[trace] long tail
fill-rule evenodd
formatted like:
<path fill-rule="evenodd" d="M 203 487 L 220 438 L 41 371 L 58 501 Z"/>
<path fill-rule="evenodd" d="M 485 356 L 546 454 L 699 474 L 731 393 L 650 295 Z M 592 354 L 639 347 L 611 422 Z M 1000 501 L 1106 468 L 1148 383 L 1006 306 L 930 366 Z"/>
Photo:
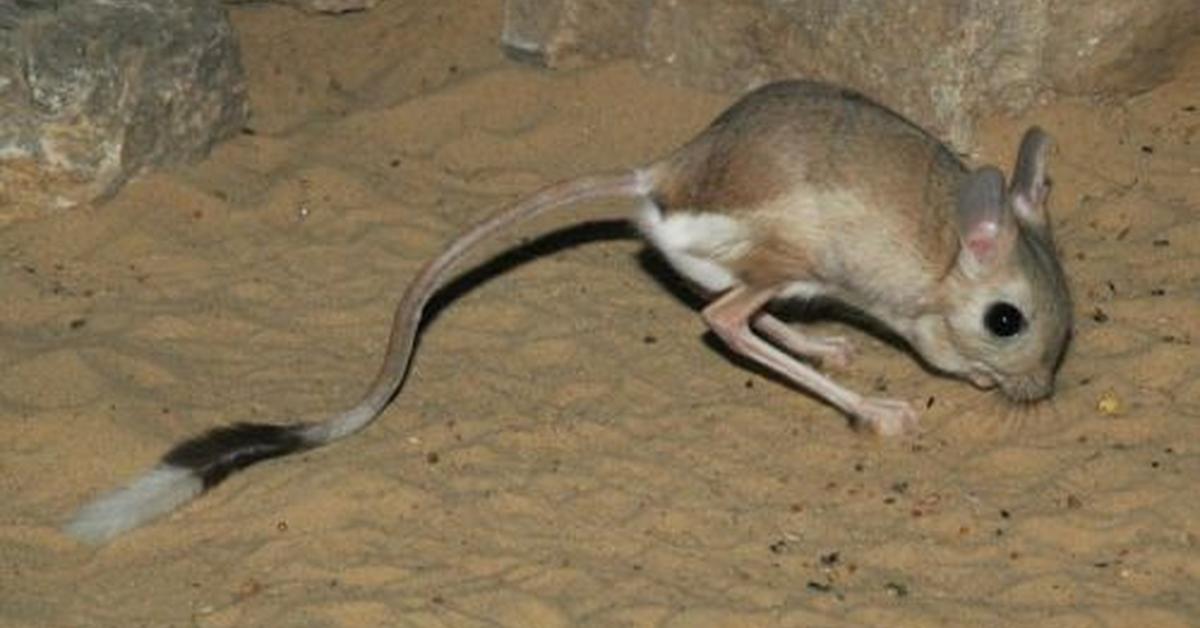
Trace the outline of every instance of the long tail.
<path fill-rule="evenodd" d="M 241 423 L 216 429 L 182 442 L 168 452 L 157 465 L 126 485 L 101 496 L 83 507 L 64 528 L 69 535 L 88 543 L 101 543 L 172 511 L 222 481 L 232 473 L 260 461 L 318 447 L 349 436 L 369 425 L 392 399 L 405 380 L 424 307 L 473 248 L 491 236 L 548 211 L 583 201 L 617 197 L 646 197 L 650 190 L 649 176 L 643 170 L 586 177 L 552 185 L 486 219 L 450 243 L 441 254 L 423 266 L 406 291 L 394 315 L 386 357 L 376 377 L 361 400 L 350 409 L 319 423 L 276 425 Z"/>

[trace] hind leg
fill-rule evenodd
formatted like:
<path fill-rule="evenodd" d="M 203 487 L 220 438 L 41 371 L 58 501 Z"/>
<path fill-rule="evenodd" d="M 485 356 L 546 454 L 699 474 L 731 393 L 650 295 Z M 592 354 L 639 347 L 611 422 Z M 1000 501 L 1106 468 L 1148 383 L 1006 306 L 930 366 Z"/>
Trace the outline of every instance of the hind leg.
<path fill-rule="evenodd" d="M 823 399 L 854 418 L 857 426 L 870 429 L 882 435 L 900 434 L 915 427 L 918 420 L 916 412 L 908 403 L 896 400 L 868 398 L 846 388 L 755 334 L 751 327 L 752 321 L 764 314 L 761 310 L 776 294 L 776 290 L 751 288 L 740 286 L 732 289 L 706 307 L 702 313 L 703 318 L 715 334 L 734 352 L 775 372 Z M 797 343 L 803 347 L 813 347 L 813 342 L 772 317 L 766 324 L 769 336 L 774 332 L 785 338 L 780 344 Z M 775 323 L 787 329 L 786 333 L 780 332 Z"/>
<path fill-rule="evenodd" d="M 823 366 L 827 365 L 839 369 L 845 369 L 851 364 L 856 352 L 853 344 L 842 336 L 811 336 L 798 331 L 795 327 L 784 322 L 764 309 L 760 309 L 751 319 L 750 326 L 796 356 L 818 359 Z M 708 289 L 693 281 L 688 281 L 689 288 L 706 301 L 713 302 L 720 297 L 721 291 Z"/>
<path fill-rule="evenodd" d="M 751 326 L 788 351 L 798 356 L 820 359 L 822 365 L 828 365 L 838 369 L 845 369 L 852 363 L 855 352 L 853 344 L 842 336 L 810 336 L 799 331 L 793 326 L 783 322 L 769 312 L 762 312 L 753 318 Z"/>

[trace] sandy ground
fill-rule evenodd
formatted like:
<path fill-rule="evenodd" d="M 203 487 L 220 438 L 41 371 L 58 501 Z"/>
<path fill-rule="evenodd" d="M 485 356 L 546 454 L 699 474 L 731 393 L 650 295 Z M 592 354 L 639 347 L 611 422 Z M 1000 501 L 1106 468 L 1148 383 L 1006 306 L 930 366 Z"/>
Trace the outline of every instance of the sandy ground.
<path fill-rule="evenodd" d="M 178 513 L 98 549 L 78 546 L 56 527 L 79 503 L 145 468 L 180 438 L 229 421 L 317 419 L 354 401 L 374 371 L 398 293 L 419 264 L 465 224 L 541 185 L 576 174 L 645 162 L 694 134 L 732 98 L 665 86 L 626 63 L 559 75 L 516 66 L 497 52 L 498 2 L 385 2 L 371 13 L 324 20 L 276 7 L 237 9 L 255 113 L 251 131 L 223 145 L 204 164 L 139 179 L 102 208 L 0 222 L 0 504 L 0 624 L 7 626 L 834 626 L 1200 626 L 1200 372 L 1200 136 L 1200 48 L 1175 81 L 1125 103 L 1058 102 L 1015 120 L 986 120 L 978 160 L 1009 165 L 1021 130 L 1036 120 L 1058 137 L 1052 210 L 1076 298 L 1077 336 L 1053 402 L 1022 410 L 962 383 L 929 375 L 901 352 L 855 331 L 863 355 L 841 379 L 862 390 L 882 388 L 927 407 L 920 434 L 887 441 L 854 433 L 833 410 L 732 362 L 705 339 L 703 324 L 668 272 L 621 228 L 570 231 L 473 275 L 427 329 L 407 388 L 368 432 L 322 451 L 255 467 Z"/>

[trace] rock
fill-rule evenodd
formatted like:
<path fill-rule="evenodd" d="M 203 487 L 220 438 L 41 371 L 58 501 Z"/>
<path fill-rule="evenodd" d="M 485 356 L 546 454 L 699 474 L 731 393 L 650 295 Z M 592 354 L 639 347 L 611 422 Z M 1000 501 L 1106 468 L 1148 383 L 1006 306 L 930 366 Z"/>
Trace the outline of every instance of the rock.
<path fill-rule="evenodd" d="M 362 11 L 372 8 L 377 4 L 377 0 L 223 0 L 227 4 L 247 4 L 269 2 L 289 5 L 304 11 L 312 13 L 337 14 Z"/>
<path fill-rule="evenodd" d="M 639 39 L 633 35 L 643 26 L 644 16 L 638 11 L 630 10 L 630 3 L 595 0 L 506 0 L 501 43 L 507 53 L 516 58 L 545 66 L 560 68 L 580 62 L 635 55 L 639 52 Z"/>
<path fill-rule="evenodd" d="M 1047 81 L 1058 90 L 1074 94 L 1094 93 L 1117 95 L 1143 92 L 1172 78 L 1179 56 L 1179 50 L 1196 42 L 1200 34 L 1200 4 L 1195 0 L 1156 0 L 1137 2 L 1121 2 L 1113 0 L 1075 0 L 1066 3 L 1046 0 L 1046 17 L 1049 33 L 1053 38 L 1043 53 Z"/>
<path fill-rule="evenodd" d="M 112 195 L 126 180 L 147 169 L 181 162 L 205 155 L 215 142 L 243 128 L 248 113 L 243 73 L 233 32 L 221 5 L 208 0 L 7 0 L 0 3 L 0 213 L 18 208 L 67 207 Z"/>
<path fill-rule="evenodd" d="M 619 0 L 603 3 L 582 0 L 508 0 L 503 42 L 548 66 L 577 65 L 614 56 L 634 56 L 651 71 L 675 81 L 737 93 L 767 81 L 795 77 L 820 78 L 853 87 L 893 107 L 962 149 L 971 148 L 974 122 L 981 115 L 994 112 L 1019 112 L 1043 96 L 1057 93 L 1120 96 L 1141 92 L 1171 76 L 1176 58 L 1168 52 L 1196 40 L 1200 32 L 1200 13 L 1194 0 L 1082 0 L 1078 2 L 986 0 L 933 0 L 922 3 L 808 0 Z"/>

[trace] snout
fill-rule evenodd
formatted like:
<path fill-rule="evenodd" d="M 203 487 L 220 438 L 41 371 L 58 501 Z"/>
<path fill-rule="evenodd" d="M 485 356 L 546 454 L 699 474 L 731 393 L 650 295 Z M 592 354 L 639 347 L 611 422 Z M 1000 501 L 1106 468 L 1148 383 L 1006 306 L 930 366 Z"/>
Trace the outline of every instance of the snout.
<path fill-rule="evenodd" d="M 1015 402 L 1024 403 L 1031 403 L 1043 400 L 1051 396 L 1055 390 L 1053 373 L 1036 373 L 1036 374 L 1004 378 L 999 381 L 1000 388 L 1006 397 Z"/>

